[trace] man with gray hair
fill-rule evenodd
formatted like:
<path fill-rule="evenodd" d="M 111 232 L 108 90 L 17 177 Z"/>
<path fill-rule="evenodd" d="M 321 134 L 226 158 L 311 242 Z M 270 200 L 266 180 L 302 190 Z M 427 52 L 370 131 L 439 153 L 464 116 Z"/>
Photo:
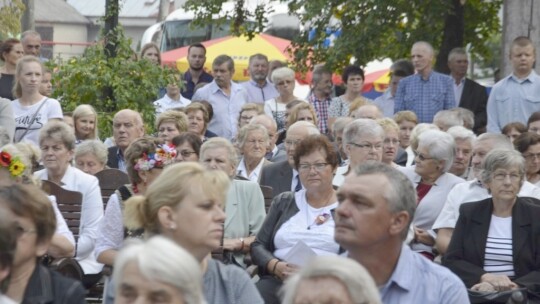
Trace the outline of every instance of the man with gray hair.
<path fill-rule="evenodd" d="M 436 246 L 440 254 L 445 254 L 449 244 L 459 215 L 459 209 L 462 203 L 479 201 L 491 197 L 487 190 L 482 184 L 480 180 L 480 176 L 482 169 L 482 162 L 487 154 L 494 149 L 510 151 L 514 149 L 509 139 L 504 134 L 484 133 L 477 138 L 473 143 L 472 164 L 472 172 L 475 178 L 473 180 L 458 184 L 449 192 L 444 205 L 432 228 L 437 232 Z M 518 196 L 527 196 L 540 199 L 540 189 L 525 180 L 520 190 Z"/>
<path fill-rule="evenodd" d="M 40 56 L 40 52 L 42 43 L 41 36 L 38 32 L 31 30 L 27 31 L 26 31 L 21 34 L 21 44 L 22 44 L 25 55 L 32 55 L 37 57 L 42 61 L 46 61 L 46 59 Z"/>
<path fill-rule="evenodd" d="M 274 84 L 268 82 L 267 78 L 269 71 L 269 65 L 268 56 L 258 53 L 249 57 L 249 68 L 250 80 L 249 80 L 240 84 L 246 89 L 248 96 L 248 101 L 260 104 L 264 104 L 265 101 L 271 99 L 276 98 L 279 94 L 274 85 Z"/>
<path fill-rule="evenodd" d="M 465 128 L 461 126 L 455 126 L 448 129 L 447 132 L 449 134 L 453 137 L 456 145 L 456 151 L 452 165 L 449 171 L 451 173 L 466 180 L 470 179 L 469 178 L 469 166 L 472 155 L 472 148 L 473 142 L 476 137 L 472 131 Z"/>
<path fill-rule="evenodd" d="M 467 109 L 474 113 L 474 123 L 473 131 L 478 134 L 484 132 L 487 122 L 487 118 L 486 107 L 488 99 L 487 91 L 485 87 L 466 77 L 468 66 L 468 57 L 466 51 L 462 48 L 453 48 L 448 55 L 448 65 L 453 82 L 455 102 L 456 106 Z"/>
<path fill-rule="evenodd" d="M 340 167 L 337 170 L 333 180 L 333 185 L 339 187 L 343 182 L 345 177 L 351 169 L 363 163 L 370 161 L 381 162 L 382 158 L 382 151 L 385 134 L 384 130 L 375 120 L 369 119 L 357 119 L 347 124 L 343 132 L 343 140 L 344 150 L 348 157 L 349 161 L 349 165 Z"/>
<path fill-rule="evenodd" d="M 412 47 L 411 54 L 413 64 L 417 73 L 403 79 L 399 82 L 398 89 L 395 96 L 395 113 L 406 110 L 410 110 L 416 113 L 419 123 L 431 123 L 435 114 L 439 111 L 456 107 L 454 96 L 454 92 L 451 78 L 447 76 L 433 71 L 432 64 L 435 52 L 430 44 L 424 41 L 420 41 L 415 43 Z"/>
<path fill-rule="evenodd" d="M 192 101 L 200 101 L 204 100 L 209 102 L 212 106 L 214 115 L 208 126 L 208 130 L 220 136 L 231 140 L 237 135 L 238 117 L 242 106 L 249 101 L 247 91 L 240 85 L 231 80 L 235 72 L 233 59 L 229 56 L 225 55 L 220 55 L 214 59 L 212 67 L 214 79 L 212 82 L 197 90 L 193 96 Z"/>
<path fill-rule="evenodd" d="M 337 192 L 339 205 L 335 212 L 335 239 L 348 253 L 348 257 L 358 262 L 368 270 L 379 289 L 383 303 L 436 303 L 440 304 L 469 303 L 467 289 L 461 280 L 448 269 L 432 262 L 411 250 L 404 242 L 416 209 L 417 199 L 416 191 L 405 175 L 392 167 L 381 163 L 371 162 L 354 168 Z"/>
<path fill-rule="evenodd" d="M 108 148 L 108 157 L 107 166 L 110 168 L 116 168 L 127 173 L 127 169 L 125 161 L 124 154 L 128 146 L 135 140 L 144 136 L 144 127 L 143 120 L 139 112 L 129 109 L 123 109 L 116 113 L 113 118 L 113 137 L 115 141 L 115 146 Z"/>
<path fill-rule="evenodd" d="M 270 164 L 262 168 L 261 172 L 260 185 L 264 185 L 272 187 L 274 197 L 283 192 L 290 191 L 296 192 L 303 188 L 294 165 L 294 154 L 296 146 L 298 145 L 300 141 L 310 135 L 318 135 L 320 132 L 317 127 L 310 122 L 304 121 L 298 121 L 290 126 L 287 130 L 286 137 L 284 142 L 287 155 L 287 160 Z"/>

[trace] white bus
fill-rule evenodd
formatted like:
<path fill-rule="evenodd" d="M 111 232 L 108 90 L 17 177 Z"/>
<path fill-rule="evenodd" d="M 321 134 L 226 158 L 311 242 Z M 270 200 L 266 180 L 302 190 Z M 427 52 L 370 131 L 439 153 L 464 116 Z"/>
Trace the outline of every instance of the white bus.
<path fill-rule="evenodd" d="M 152 42 L 156 43 L 163 52 L 201 42 L 223 37 L 230 35 L 230 25 L 228 21 L 218 26 L 214 24 L 198 27 L 192 27 L 191 23 L 194 17 L 193 12 L 178 9 L 169 15 L 165 21 L 153 25 L 147 29 L 143 35 L 141 45 Z M 296 16 L 289 15 L 288 5 L 277 1 L 273 1 L 268 4 L 270 8 L 269 13 L 265 16 L 268 21 L 265 25 L 264 33 L 274 36 L 290 40 L 299 34 L 301 29 L 299 20 Z M 231 11 L 234 9 L 234 2 L 225 2 L 222 8 L 224 12 Z"/>

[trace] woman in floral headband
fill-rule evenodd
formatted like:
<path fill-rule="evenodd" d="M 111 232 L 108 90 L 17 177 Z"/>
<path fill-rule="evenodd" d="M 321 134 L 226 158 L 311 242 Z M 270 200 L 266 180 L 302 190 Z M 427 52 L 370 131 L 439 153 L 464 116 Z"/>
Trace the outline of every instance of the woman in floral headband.
<path fill-rule="evenodd" d="M 99 229 L 98 238 L 95 251 L 99 262 L 109 266 L 113 266 L 114 261 L 123 244 L 125 238 L 134 237 L 139 237 L 143 232 L 139 230 L 128 230 L 124 227 L 123 216 L 124 204 L 131 196 L 138 195 L 145 195 L 147 189 L 152 183 L 161 173 L 164 167 L 174 162 L 176 155 L 175 147 L 164 144 L 157 138 L 147 136 L 136 140 L 130 144 L 125 153 L 127 172 L 131 183 L 120 187 L 110 197 Z M 112 299 L 114 292 L 112 287 L 108 289 L 104 303 L 112 303 Z"/>
<path fill-rule="evenodd" d="M 131 184 L 125 185 L 116 190 L 109 200 L 106 208 L 104 217 L 100 226 L 96 250 L 98 261 L 107 265 L 112 266 L 119 249 L 122 245 L 125 237 L 131 236 L 136 232 L 130 231 L 125 231 L 123 223 L 122 216 L 125 201 L 135 194 L 144 195 L 147 189 L 154 179 L 158 177 L 165 166 L 173 163 L 176 156 L 176 151 L 174 147 L 163 144 L 158 139 L 151 137 L 143 137 L 133 142 L 127 149 L 125 155 L 128 174 Z"/>
<path fill-rule="evenodd" d="M 0 186 L 11 186 L 15 184 L 37 184 L 37 181 L 31 177 L 31 163 L 28 156 L 15 145 L 10 145 L 3 146 L 0 150 Z M 47 255 L 55 258 L 72 257 L 75 249 L 75 240 L 56 204 L 56 200 L 54 196 L 48 196 L 54 209 L 57 224 L 57 228 L 48 249 Z M 20 145 L 21 143 L 16 144 Z"/>

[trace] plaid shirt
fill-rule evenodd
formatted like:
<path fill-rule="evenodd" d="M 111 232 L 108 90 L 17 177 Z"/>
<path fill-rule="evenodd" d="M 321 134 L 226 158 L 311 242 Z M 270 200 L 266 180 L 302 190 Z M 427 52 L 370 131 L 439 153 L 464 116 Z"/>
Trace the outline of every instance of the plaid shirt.
<path fill-rule="evenodd" d="M 399 82 L 398 88 L 395 97 L 395 112 L 409 110 L 415 112 L 420 123 L 432 123 L 434 115 L 439 111 L 449 109 L 456 107 L 452 77 L 435 72 L 431 72 L 427 80 L 422 79 L 420 74 L 411 75 L 403 79 Z"/>
<path fill-rule="evenodd" d="M 332 101 L 331 96 L 323 100 L 318 99 L 313 92 L 308 96 L 308 102 L 313 105 L 318 118 L 318 125 L 319 129 L 322 134 L 328 134 L 328 127 L 327 122 L 329 114 L 328 110 Z"/>

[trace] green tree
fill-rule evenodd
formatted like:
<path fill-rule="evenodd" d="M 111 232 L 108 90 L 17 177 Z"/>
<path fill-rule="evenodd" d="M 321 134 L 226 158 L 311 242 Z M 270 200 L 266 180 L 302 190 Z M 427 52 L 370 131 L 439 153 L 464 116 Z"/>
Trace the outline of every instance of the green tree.
<path fill-rule="evenodd" d="M 25 9 L 25 5 L 23 4 L 22 0 L 0 0 L 0 39 L 3 40 L 10 37 L 13 37 L 21 32 L 21 18 Z"/>
<path fill-rule="evenodd" d="M 348 64 L 354 58 L 357 63 L 363 65 L 375 59 L 409 57 L 411 45 L 416 41 L 423 40 L 432 43 L 435 48 L 447 54 L 451 48 L 470 44 L 472 52 L 484 58 L 490 58 L 491 50 L 487 48 L 485 42 L 492 35 L 501 31 L 497 14 L 502 4 L 502 0 L 280 0 L 289 4 L 290 12 L 298 17 L 305 26 L 312 31 L 312 36 L 306 30 L 293 41 L 293 64 L 298 69 L 304 70 L 317 63 L 325 62 L 332 68 L 338 70 Z M 244 1 L 237 1 L 235 10 L 227 14 L 221 12 L 221 6 L 227 0 L 188 0 L 185 5 L 186 9 L 194 11 L 198 24 L 207 24 L 212 22 L 212 16 L 221 13 L 223 17 L 220 21 L 231 20 L 233 34 L 246 33 L 251 34 L 262 31 L 265 20 L 262 12 L 272 11 L 269 4 L 259 4 L 255 10 L 247 10 Z M 446 58 L 441 55 L 437 67 L 446 67 Z M 334 39 L 332 47 L 326 48 L 322 46 L 328 38 Z M 243 22 L 248 19 L 256 21 L 255 25 L 249 26 Z M 334 31 L 341 31 L 340 37 L 331 37 Z"/>
<path fill-rule="evenodd" d="M 54 97 L 58 97 L 61 101 L 65 111 L 71 111 L 80 104 L 90 104 L 98 111 L 100 136 L 104 138 L 111 135 L 113 114 L 122 109 L 132 109 L 138 111 L 142 114 L 148 133 L 153 132 L 155 116 L 155 110 L 152 102 L 157 99 L 159 89 L 165 87 L 170 81 L 177 81 L 174 75 L 178 73 L 169 68 L 163 68 L 145 60 L 136 61 L 132 59 L 134 54 L 130 47 L 131 41 L 125 37 L 121 27 L 117 27 L 110 34 L 116 35 L 117 46 L 115 57 L 107 56 L 103 45 L 99 44 L 87 48 L 83 56 L 66 60 L 57 58 L 47 63 L 50 68 L 55 70 L 53 81 L 55 85 Z M 110 95 L 104 93 L 106 88 L 111 88 Z"/>

